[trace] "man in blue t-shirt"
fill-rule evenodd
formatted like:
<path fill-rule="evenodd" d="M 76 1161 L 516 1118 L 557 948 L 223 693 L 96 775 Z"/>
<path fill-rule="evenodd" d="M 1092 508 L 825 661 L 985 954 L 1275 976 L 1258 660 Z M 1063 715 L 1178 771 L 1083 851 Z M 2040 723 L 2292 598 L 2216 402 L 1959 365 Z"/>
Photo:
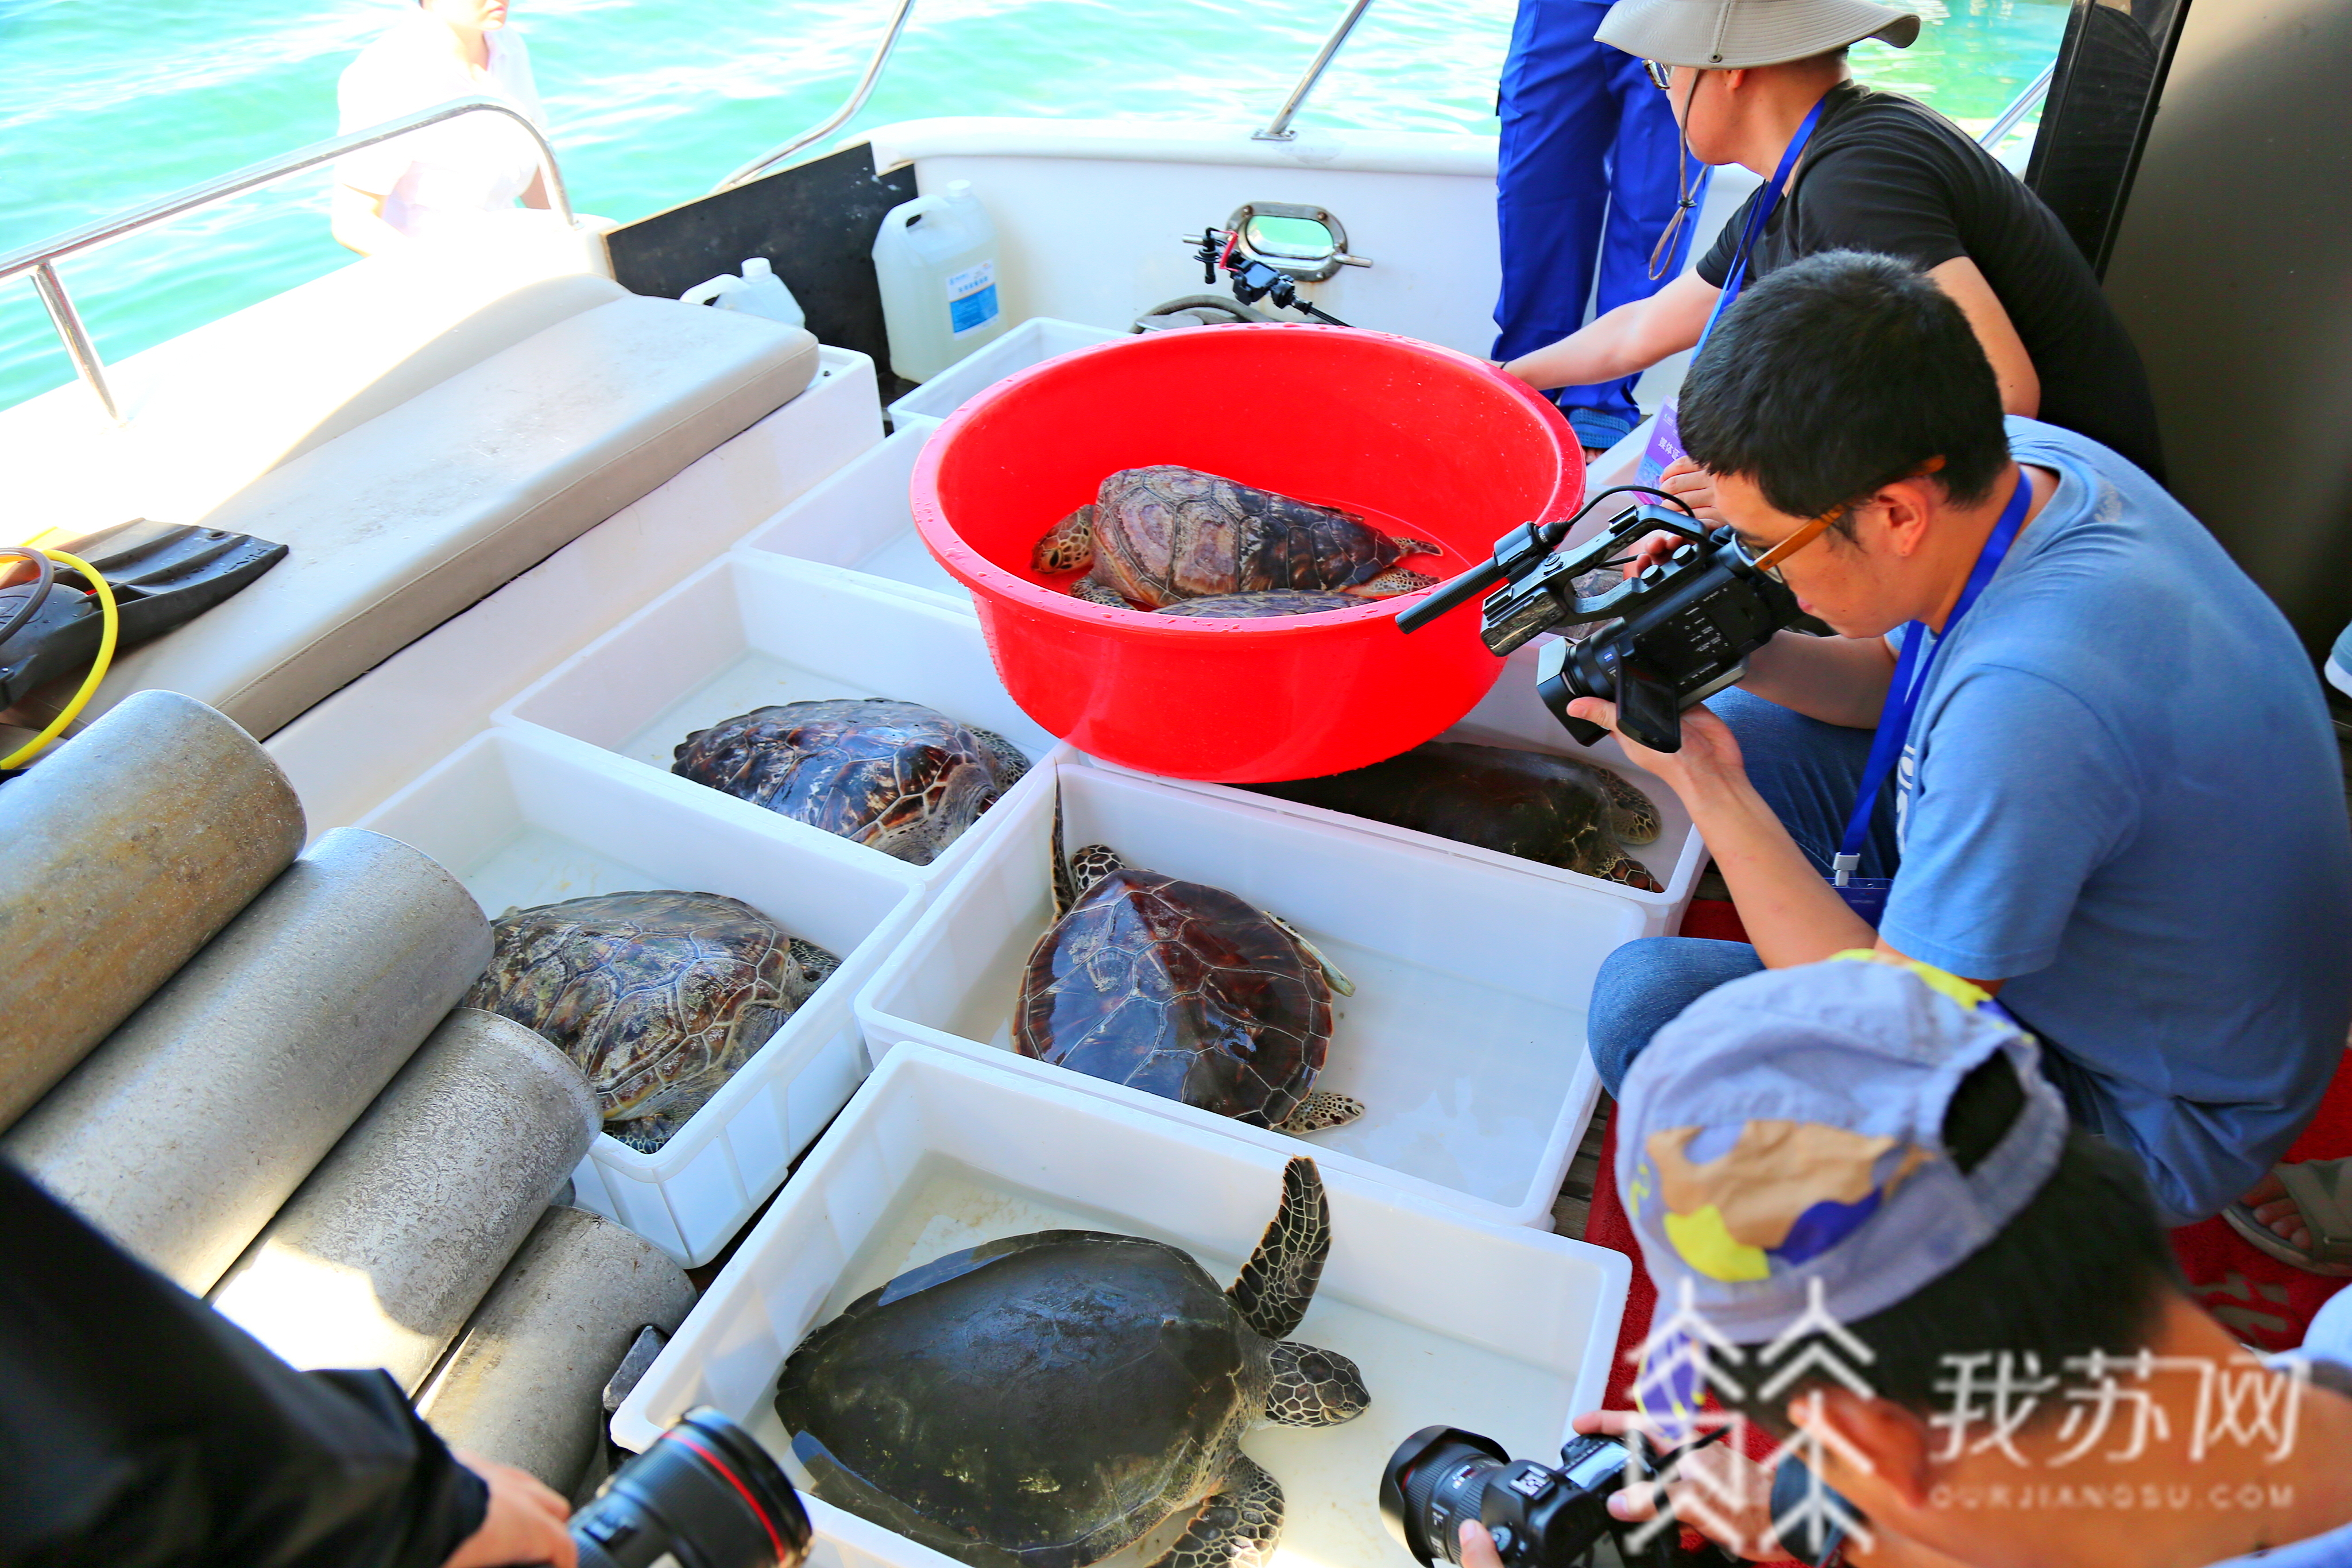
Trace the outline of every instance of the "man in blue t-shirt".
<path fill-rule="evenodd" d="M 1718 509 L 1755 553 L 1810 531 L 1780 569 L 1802 607 L 1841 635 L 1781 634 L 1755 656 L 1740 689 L 1687 714 L 1677 754 L 1628 751 L 1678 791 L 1710 848 L 1754 945 L 1653 938 L 1612 954 L 1597 980 L 1589 1031 L 1595 1061 L 1612 1091 L 1655 1028 L 1723 980 L 1871 946 L 1967 977 L 1990 991 L 2045 1042 L 2047 1069 L 2080 1124 L 2137 1155 L 2168 1224 L 2186 1224 L 2249 1199 L 2313 1113 L 2343 1054 L 2352 997 L 2352 849 L 2334 742 L 2313 668 L 2284 619 L 2193 518 L 2137 468 L 2084 436 L 2002 413 L 1995 378 L 1961 311 L 1933 282 L 1891 257 L 1837 251 L 1799 262 L 1750 287 L 1711 337 L 1682 393 L 1685 448 L 1715 477 Z M 1875 933 L 1823 879 L 1850 814 L 1907 624 L 1939 640 L 1858 873 L 1894 880 Z M 2023 521 L 1972 604 L 1948 622 L 2003 513 L 2021 500 Z M 1586 698 L 1571 711 L 1609 724 L 1612 706 Z"/>

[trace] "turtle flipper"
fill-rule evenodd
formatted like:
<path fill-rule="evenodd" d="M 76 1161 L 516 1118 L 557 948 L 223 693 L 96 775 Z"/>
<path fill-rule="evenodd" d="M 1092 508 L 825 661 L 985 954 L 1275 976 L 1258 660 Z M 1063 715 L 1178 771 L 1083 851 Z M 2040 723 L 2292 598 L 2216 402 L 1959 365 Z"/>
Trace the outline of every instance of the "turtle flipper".
<path fill-rule="evenodd" d="M 1350 1096 L 1330 1091 L 1314 1090 L 1305 1095 L 1289 1115 L 1275 1124 L 1275 1129 L 1294 1135 L 1302 1135 L 1327 1130 L 1354 1122 L 1363 1116 L 1365 1106 Z"/>
<path fill-rule="evenodd" d="M 1435 543 L 1404 536 L 1396 536 L 1394 541 L 1399 546 L 1402 559 L 1420 554 L 1441 556 L 1444 553 L 1444 546 Z"/>
<path fill-rule="evenodd" d="M 1349 1358 L 1337 1353 L 1285 1340 L 1272 1346 L 1271 1364 L 1274 1379 L 1266 1398 L 1265 1418 L 1278 1425 L 1307 1427 L 1338 1425 L 1353 1419 L 1368 1407 L 1371 1398 L 1358 1365 Z"/>
<path fill-rule="evenodd" d="M 1327 983 L 1334 992 L 1343 996 L 1353 996 L 1355 988 L 1351 980 L 1343 971 L 1290 923 L 1267 912 L 1261 911 L 1268 920 L 1296 941 L 1306 956 L 1313 960 L 1324 974 Z"/>
<path fill-rule="evenodd" d="M 1132 610 L 1138 608 L 1122 595 L 1089 576 L 1077 580 L 1070 589 L 1071 595 L 1084 601 L 1110 607 Z"/>
<path fill-rule="evenodd" d="M 1659 809 L 1648 794 L 1610 768 L 1590 764 L 1609 800 L 1612 830 L 1625 842 L 1637 845 L 1654 842 L 1658 838 L 1662 824 Z"/>
<path fill-rule="evenodd" d="M 1076 508 L 1040 538 L 1033 552 L 1033 565 L 1038 571 L 1050 575 L 1084 570 L 1091 565 L 1094 555 L 1095 507 L 1090 504 Z"/>
<path fill-rule="evenodd" d="M 1430 575 L 1399 569 L 1391 569 L 1362 583 L 1338 591 L 1362 599 L 1382 599 L 1413 592 L 1434 585 L 1439 580 Z"/>
<path fill-rule="evenodd" d="M 1076 904 L 1077 895 L 1065 853 L 1063 805 L 1057 781 L 1055 787 L 1054 814 L 1049 849 L 1050 862 L 1050 883 L 1053 897 L 1053 915 L 1057 922 Z"/>
<path fill-rule="evenodd" d="M 1614 860 L 1603 865 L 1597 874 L 1609 881 L 1643 891 L 1663 892 L 1665 888 L 1643 862 L 1620 852 Z"/>
<path fill-rule="evenodd" d="M 1149 1568 L 1268 1568 L 1280 1536 L 1284 1515 L 1284 1497 L 1278 1481 L 1247 1457 L 1236 1452 L 1233 1464 L 1220 1486 L 1204 1500 L 1181 1537 Z"/>
<path fill-rule="evenodd" d="M 1007 789 L 1025 775 L 1031 766 L 1028 758 L 1009 741 L 994 732 L 977 727 L 967 727 L 983 752 L 993 761 L 998 790 Z"/>
<path fill-rule="evenodd" d="M 1329 1250 L 1331 1236 L 1328 1200 L 1314 1160 L 1299 1155 L 1289 1160 L 1284 1173 L 1281 1207 L 1225 1297 L 1250 1329 L 1267 1339 L 1286 1338 L 1304 1317 Z"/>

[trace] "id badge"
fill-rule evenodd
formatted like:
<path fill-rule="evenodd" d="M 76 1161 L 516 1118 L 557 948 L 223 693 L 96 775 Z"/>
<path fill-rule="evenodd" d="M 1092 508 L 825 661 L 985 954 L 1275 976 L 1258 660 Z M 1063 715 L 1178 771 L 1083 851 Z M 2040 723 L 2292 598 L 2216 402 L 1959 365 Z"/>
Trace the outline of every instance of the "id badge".
<path fill-rule="evenodd" d="M 1656 486 L 1665 468 L 1685 455 L 1679 435 L 1676 401 L 1670 398 L 1661 403 L 1637 472 L 1637 483 L 1645 486 Z"/>
<path fill-rule="evenodd" d="M 1851 876 L 1843 885 L 1838 885 L 1833 877 L 1825 879 L 1849 907 L 1875 932 L 1883 919 L 1894 879 Z"/>

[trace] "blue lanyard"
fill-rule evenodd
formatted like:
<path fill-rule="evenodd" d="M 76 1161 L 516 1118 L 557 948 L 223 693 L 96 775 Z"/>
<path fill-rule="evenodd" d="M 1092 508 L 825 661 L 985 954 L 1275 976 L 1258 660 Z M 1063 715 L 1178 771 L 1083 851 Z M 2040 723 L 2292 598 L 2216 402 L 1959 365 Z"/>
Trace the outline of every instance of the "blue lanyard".
<path fill-rule="evenodd" d="M 1769 184 L 1759 193 L 1753 204 L 1730 269 L 1697 343 L 1702 348 L 1721 313 L 1734 301 L 1742 287 L 1751 252 L 1770 215 L 1784 194 L 1784 189 L 1825 108 L 1826 94 L 1807 113 L 1783 153 Z"/>
<path fill-rule="evenodd" d="M 1833 884 L 1843 888 L 1857 867 L 1877 799 L 1905 744 L 1937 651 L 1948 641 L 2002 561 L 2025 517 L 2032 489 L 2021 467 L 2015 491 L 1987 539 L 1941 633 L 1923 653 L 1931 633 L 1922 622 L 1911 622 L 1881 714 L 1853 812 L 1833 862 Z"/>

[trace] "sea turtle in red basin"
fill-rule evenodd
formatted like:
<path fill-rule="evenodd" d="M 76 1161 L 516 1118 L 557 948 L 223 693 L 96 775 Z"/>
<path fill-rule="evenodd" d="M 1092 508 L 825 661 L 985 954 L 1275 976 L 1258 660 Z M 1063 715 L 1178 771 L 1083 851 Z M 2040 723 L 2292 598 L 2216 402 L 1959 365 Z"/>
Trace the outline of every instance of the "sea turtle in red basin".
<path fill-rule="evenodd" d="M 1066 910 L 1035 945 L 1024 973 L 1013 1028 L 1013 1044 L 1020 1053 L 1262 1126 L 1296 1134 L 1321 1131 L 1356 1120 L 1364 1107 L 1349 1096 L 1312 1087 L 1325 1061 L 1333 1025 L 1332 993 L 1353 994 L 1349 979 L 1288 924 L 1223 889 L 1134 867 L 1104 845 L 1076 851 L 1056 872 L 1056 907 Z"/>
<path fill-rule="evenodd" d="M 1185 466 L 1162 465 L 1120 470 L 1103 479 L 1095 502 L 1078 508 L 1050 529 L 1033 552 L 1033 566 L 1049 575 L 1084 571 L 1070 591 L 1093 602 L 1149 611 L 1190 599 L 1276 590 L 1336 592 L 1369 601 L 1430 587 L 1437 580 L 1397 566 L 1413 554 L 1442 554 L 1441 547 L 1411 538 L 1393 538 L 1353 513 L 1307 503 Z"/>
<path fill-rule="evenodd" d="M 1178 618 L 1217 619 L 1260 619 L 1308 614 L 1361 608 L 1366 601 L 1342 593 L 1293 590 L 1271 590 L 1260 591 L 1214 595 L 1176 602 L 1151 612 L 1155 615 Z"/>

